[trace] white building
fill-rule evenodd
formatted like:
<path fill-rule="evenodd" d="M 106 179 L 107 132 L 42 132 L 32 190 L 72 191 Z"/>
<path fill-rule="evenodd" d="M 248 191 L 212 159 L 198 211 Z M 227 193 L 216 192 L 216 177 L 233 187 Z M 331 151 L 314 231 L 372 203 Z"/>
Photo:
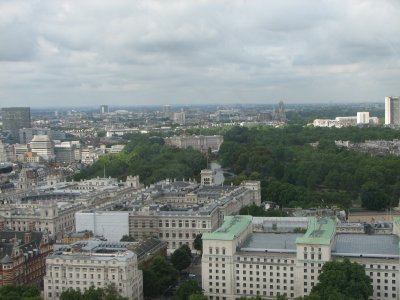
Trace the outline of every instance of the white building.
<path fill-rule="evenodd" d="M 30 143 L 30 147 L 32 152 L 35 153 L 45 160 L 48 161 L 55 161 L 54 144 L 47 135 L 34 135 L 32 140 Z"/>
<path fill-rule="evenodd" d="M 368 124 L 370 123 L 370 119 L 369 112 L 357 112 L 357 124 Z"/>
<path fill-rule="evenodd" d="M 126 249 L 126 247 L 123 243 L 117 244 L 106 243 L 90 241 L 74 243 L 72 252 L 57 252 L 46 259 L 46 275 L 44 279 L 44 300 L 57 300 L 62 292 L 70 288 L 83 292 L 91 287 L 100 288 L 104 288 L 110 285 L 114 286 L 120 295 L 131 300 L 139 300 L 143 299 L 143 284 L 142 271 L 138 269 L 137 257 L 135 253 Z"/>
<path fill-rule="evenodd" d="M 76 231 L 78 232 L 88 230 L 93 232 L 94 236 L 102 236 L 108 240 L 112 242 L 116 242 L 120 241 L 123 235 L 129 235 L 129 212 L 125 211 L 107 211 L 85 210 L 82 211 L 76 212 L 75 216 L 76 222 Z"/>
<path fill-rule="evenodd" d="M 400 217 L 394 220 L 393 234 L 383 234 L 371 235 L 356 233 L 336 233 L 336 223 L 334 219 L 309 217 L 308 222 L 304 222 L 304 218 L 253 218 L 249 216 L 228 216 L 220 228 L 211 233 L 203 234 L 202 279 L 202 286 L 207 297 L 211 300 L 230 300 L 237 299 L 243 296 L 248 297 L 260 296 L 264 299 L 275 299 L 279 295 L 285 295 L 290 299 L 308 295 L 317 282 L 323 264 L 332 260 L 340 260 L 347 258 L 364 266 L 366 274 L 370 277 L 374 292 L 370 299 L 399 299 L 400 276 L 399 249 Z M 306 229 L 306 233 L 295 233 L 294 227 Z"/>
<path fill-rule="evenodd" d="M 385 124 L 388 125 L 399 125 L 400 123 L 400 98 L 398 97 L 385 97 Z"/>

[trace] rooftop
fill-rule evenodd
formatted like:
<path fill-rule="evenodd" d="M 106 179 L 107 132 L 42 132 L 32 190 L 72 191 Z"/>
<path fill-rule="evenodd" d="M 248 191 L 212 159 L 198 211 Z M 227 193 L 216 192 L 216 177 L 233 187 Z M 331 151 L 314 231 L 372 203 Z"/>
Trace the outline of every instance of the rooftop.
<path fill-rule="evenodd" d="M 355 234 L 337 234 L 335 250 L 332 250 L 332 255 L 337 256 L 359 257 L 364 256 L 362 257 L 391 258 L 399 258 L 399 237 L 395 235 L 377 235 Z"/>
<path fill-rule="evenodd" d="M 310 217 L 309 219 L 307 231 L 304 236 L 297 239 L 295 243 L 302 244 L 313 244 L 326 245 L 330 245 L 335 235 L 336 229 L 336 221 L 331 218 L 320 218 Z"/>
<path fill-rule="evenodd" d="M 225 216 L 223 224 L 215 231 L 211 233 L 204 233 L 201 239 L 208 240 L 232 240 L 236 237 L 240 235 L 252 222 L 252 216 L 241 216 Z"/>
<path fill-rule="evenodd" d="M 273 252 L 296 252 L 296 239 L 304 235 L 300 233 L 253 233 L 243 244 L 240 249 L 240 251 L 250 252 L 254 251 Z"/>

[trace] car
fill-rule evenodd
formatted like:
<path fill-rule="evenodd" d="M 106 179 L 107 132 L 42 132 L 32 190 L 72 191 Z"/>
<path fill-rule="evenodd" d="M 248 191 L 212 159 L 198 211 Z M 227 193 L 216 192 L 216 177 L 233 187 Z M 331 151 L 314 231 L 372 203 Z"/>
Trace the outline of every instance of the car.
<path fill-rule="evenodd" d="M 197 276 L 194 274 L 189 274 L 188 277 L 191 279 L 193 279 Z"/>

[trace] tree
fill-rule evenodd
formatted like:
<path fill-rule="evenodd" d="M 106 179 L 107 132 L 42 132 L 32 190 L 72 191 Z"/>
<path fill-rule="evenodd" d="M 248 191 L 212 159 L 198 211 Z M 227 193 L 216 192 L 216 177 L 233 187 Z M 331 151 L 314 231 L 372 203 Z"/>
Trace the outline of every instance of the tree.
<path fill-rule="evenodd" d="M 129 234 L 127 235 L 123 235 L 120 241 L 123 242 L 133 242 L 136 240 Z"/>
<path fill-rule="evenodd" d="M 201 288 L 196 281 L 192 280 L 190 280 L 181 284 L 178 289 L 176 293 L 173 298 L 173 300 L 188 300 L 190 296 L 191 295 L 197 293 L 201 293 L 202 289 Z"/>
<path fill-rule="evenodd" d="M 336 261 L 331 261 L 326 263 L 322 268 L 322 272 L 318 279 L 319 283 L 312 289 L 310 296 L 315 298 L 305 298 L 308 299 L 318 299 L 319 296 L 320 299 L 333 300 L 341 299 L 346 300 L 367 300 L 373 293 L 370 277 L 365 274 L 365 270 L 363 266 L 356 263 L 353 263 L 346 259 L 342 262 Z"/>
<path fill-rule="evenodd" d="M 186 248 L 184 248 L 185 245 L 179 248 L 180 249 L 175 250 L 171 256 L 171 260 L 172 264 L 178 271 L 183 271 L 181 270 L 185 269 L 190 266 L 191 260 L 191 255 Z"/>
<path fill-rule="evenodd" d="M 196 237 L 194 241 L 194 249 L 201 252 L 199 253 L 202 253 L 202 234 L 198 234 L 197 236 L 196 234 Z"/>
<path fill-rule="evenodd" d="M 75 290 L 71 288 L 67 290 L 62 292 L 60 296 L 60 300 L 127 300 L 127 298 L 121 296 L 116 289 L 114 285 L 109 285 L 103 288 L 99 288 L 91 287 L 82 294 L 82 292 Z"/>
<path fill-rule="evenodd" d="M 199 292 L 198 292 L 191 294 L 188 299 L 191 300 L 207 300 L 208 298 L 206 296 Z"/>
<path fill-rule="evenodd" d="M 37 288 L 32 286 L 12 285 L 6 285 L 0 287 L 0 299 L 5 300 L 15 300 L 19 299 L 28 300 L 43 300 L 40 296 L 40 292 Z"/>
<path fill-rule="evenodd" d="M 147 297 L 152 297 L 160 295 L 166 291 L 170 287 L 176 285 L 178 277 L 178 271 L 173 267 L 171 263 L 167 261 L 164 257 L 160 256 L 154 258 L 150 265 L 145 269 L 143 271 L 143 277 L 144 295 Z"/>
<path fill-rule="evenodd" d="M 378 184 L 374 182 L 369 181 L 364 184 L 363 185 L 361 189 L 361 194 L 362 206 L 367 209 L 372 210 L 381 210 L 387 206 L 390 200 L 382 188 L 380 188 Z"/>

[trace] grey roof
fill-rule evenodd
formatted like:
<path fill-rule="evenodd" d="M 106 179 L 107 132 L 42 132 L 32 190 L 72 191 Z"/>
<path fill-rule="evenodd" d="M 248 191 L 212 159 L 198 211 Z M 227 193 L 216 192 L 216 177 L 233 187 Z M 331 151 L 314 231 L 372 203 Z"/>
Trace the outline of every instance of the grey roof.
<path fill-rule="evenodd" d="M 243 244 L 240 248 L 240 251 L 251 252 L 255 251 L 272 252 L 296 252 L 296 239 L 304 235 L 301 233 L 253 233 Z"/>
<path fill-rule="evenodd" d="M 10 256 L 6 254 L 0 261 L 1 264 L 5 264 L 12 263 L 13 261 L 10 257 Z"/>
<path fill-rule="evenodd" d="M 395 258 L 399 257 L 399 237 L 395 235 L 377 235 L 355 234 L 337 234 L 336 239 L 336 245 L 335 250 L 332 250 L 332 255 L 337 256 L 359 257 L 363 256 L 364 257 L 391 258 Z"/>

